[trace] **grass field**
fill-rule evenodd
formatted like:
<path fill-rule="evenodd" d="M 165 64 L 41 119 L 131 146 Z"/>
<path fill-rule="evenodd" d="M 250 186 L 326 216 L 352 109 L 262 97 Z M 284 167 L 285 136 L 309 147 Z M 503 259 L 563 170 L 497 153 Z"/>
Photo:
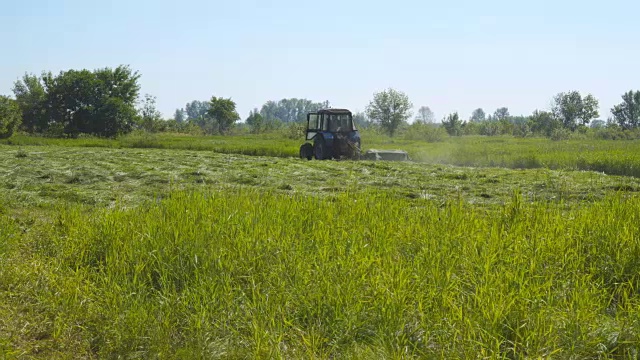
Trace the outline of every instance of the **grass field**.
<path fill-rule="evenodd" d="M 267 137 L 201 138 L 160 135 L 146 139 L 68 140 L 16 137 L 0 148 L 0 358 L 74 359 L 79 358 L 361 358 L 637 358 L 640 347 L 640 203 L 634 142 L 552 142 L 540 139 L 464 138 L 433 144 L 375 138 L 370 147 L 405 148 L 420 162 L 403 163 L 334 161 L 303 161 L 295 158 L 298 141 L 280 139 L 281 154 Z M 613 167 L 595 172 L 574 170 L 599 161 Z M 532 154 L 538 162 L 516 164 Z"/>
<path fill-rule="evenodd" d="M 617 141 L 585 139 L 581 140 L 552 141 L 545 138 L 531 138 L 521 139 L 510 137 L 489 137 L 475 136 L 447 138 L 442 142 L 431 143 L 394 138 L 363 131 L 363 150 L 372 148 L 385 149 L 402 149 L 407 150 L 413 160 L 426 163 L 481 167 L 500 167 L 516 169 L 528 169 L 539 168 L 594 171 L 603 172 L 610 175 L 620 175 L 640 177 L 640 141 L 634 140 Z M 70 147 L 145 148 L 199 150 L 221 153 L 279 157 L 297 157 L 302 137 L 293 139 L 286 137 L 279 133 L 272 134 L 233 136 L 195 136 L 176 134 L 134 134 L 111 140 L 94 138 L 76 139 L 56 139 L 21 135 L 5 140 L 0 140 L 0 144 L 19 146 L 36 145 L 53 145 Z"/>

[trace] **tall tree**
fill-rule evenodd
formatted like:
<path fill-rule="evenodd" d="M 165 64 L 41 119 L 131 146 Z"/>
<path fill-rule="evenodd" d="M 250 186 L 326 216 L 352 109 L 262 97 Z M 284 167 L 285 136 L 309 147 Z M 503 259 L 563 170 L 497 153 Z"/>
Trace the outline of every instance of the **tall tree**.
<path fill-rule="evenodd" d="M 623 128 L 628 129 L 636 128 L 640 126 L 640 91 L 634 91 L 632 90 L 621 95 L 623 100 L 620 104 L 615 105 L 611 110 L 616 123 Z"/>
<path fill-rule="evenodd" d="M 206 116 L 210 106 L 210 102 L 195 100 L 186 104 L 185 108 L 187 116 L 187 121 L 193 121 L 198 122 L 203 120 Z"/>
<path fill-rule="evenodd" d="M 533 133 L 540 134 L 550 137 L 554 130 L 562 127 L 562 123 L 556 118 L 554 116 L 551 112 L 535 110 L 529 118 L 529 127 Z"/>
<path fill-rule="evenodd" d="M 157 110 L 156 103 L 156 97 L 146 93 L 140 111 L 142 128 L 148 131 L 156 131 L 159 129 L 160 121 L 162 121 L 162 114 Z"/>
<path fill-rule="evenodd" d="M 573 131 L 580 125 L 587 125 L 591 120 L 596 118 L 599 116 L 598 109 L 598 101 L 590 94 L 589 94 L 583 98 L 578 91 L 572 91 L 565 93 L 559 93 L 554 97 L 552 111 L 555 117 L 561 121 L 564 127 L 572 131 Z"/>
<path fill-rule="evenodd" d="M 264 119 L 256 107 L 250 113 L 248 117 L 245 122 L 249 125 L 250 128 L 252 133 L 259 133 L 263 130 L 264 124 Z"/>
<path fill-rule="evenodd" d="M 435 116 L 432 110 L 427 106 L 423 106 L 418 109 L 418 114 L 415 120 L 418 123 L 422 123 L 424 124 L 429 123 L 433 123 L 435 118 Z"/>
<path fill-rule="evenodd" d="M 183 109 L 176 109 L 175 113 L 174 114 L 174 120 L 179 124 L 183 123 L 185 120 L 185 110 Z"/>
<path fill-rule="evenodd" d="M 398 128 L 402 123 L 406 123 L 407 119 L 411 117 L 411 109 L 413 106 L 408 97 L 405 93 L 390 88 L 387 90 L 374 93 L 374 97 L 367 107 L 366 112 L 368 118 L 376 122 L 392 137 Z"/>
<path fill-rule="evenodd" d="M 483 109 L 481 108 L 476 108 L 472 113 L 470 120 L 472 122 L 478 122 L 485 121 L 486 119 L 486 115 Z"/>
<path fill-rule="evenodd" d="M 209 103 L 208 115 L 213 119 L 214 119 L 218 127 L 218 131 L 222 134 L 226 134 L 231 128 L 236 121 L 240 119 L 240 117 L 237 112 L 235 102 L 230 99 L 218 98 L 213 96 Z"/>
<path fill-rule="evenodd" d="M 582 125 L 587 125 L 594 119 L 599 118 L 599 102 L 593 95 L 589 94 L 583 98 L 583 109 L 580 120 L 582 120 Z"/>
<path fill-rule="evenodd" d="M 51 73 L 43 73 L 41 79 L 45 93 L 46 122 L 41 125 L 39 130 L 44 130 L 53 124 L 63 129 L 65 134 L 75 136 L 81 133 L 87 133 L 102 136 L 112 136 L 130 131 L 136 119 L 135 103 L 137 99 L 139 90 L 139 74 L 124 66 L 120 66 L 114 69 L 107 68 L 90 71 L 85 69 L 63 71 L 55 76 Z"/>
<path fill-rule="evenodd" d="M 0 96 L 0 138 L 6 138 L 11 137 L 22 121 L 20 108 L 16 100 L 14 100 L 6 96 Z"/>
<path fill-rule="evenodd" d="M 261 108 L 260 113 L 265 120 L 279 120 L 286 123 L 295 122 L 302 122 L 306 121 L 306 116 L 308 112 L 316 111 L 320 109 L 329 107 L 329 101 L 319 102 L 315 102 L 305 99 L 290 98 L 292 99 L 282 99 L 278 101 L 267 101 Z"/>
<path fill-rule="evenodd" d="M 463 124 L 459 117 L 459 113 L 455 112 L 450 114 L 441 121 L 445 129 L 450 136 L 458 136 L 462 135 L 462 126 Z"/>
<path fill-rule="evenodd" d="M 496 109 L 496 111 L 494 113 L 493 120 L 504 121 L 506 121 L 509 117 L 510 116 L 509 111 L 507 107 L 503 107 Z"/>
<path fill-rule="evenodd" d="M 13 91 L 18 105 L 22 113 L 22 125 L 24 129 L 30 132 L 37 132 L 45 130 L 48 124 L 48 118 L 45 109 L 45 104 L 47 95 L 40 78 L 34 75 L 25 74 L 22 79 L 14 83 Z"/>

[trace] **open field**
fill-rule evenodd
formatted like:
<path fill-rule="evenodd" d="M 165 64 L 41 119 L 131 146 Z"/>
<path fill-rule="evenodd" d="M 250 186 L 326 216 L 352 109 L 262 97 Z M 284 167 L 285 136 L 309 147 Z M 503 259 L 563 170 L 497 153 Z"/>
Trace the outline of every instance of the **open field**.
<path fill-rule="evenodd" d="M 0 148 L 0 357 L 11 358 L 363 358 L 636 358 L 640 349 L 640 197 L 640 178 L 571 170 L 572 163 L 602 159 L 634 172 L 636 155 L 617 154 L 637 146 L 635 142 L 544 142 L 539 139 L 458 139 L 439 144 L 395 141 L 377 137 L 370 147 L 407 148 L 415 159 L 428 153 L 436 163 L 310 162 L 288 157 L 289 140 L 283 140 L 285 154 L 261 154 L 277 147 L 266 138 L 250 142 L 245 138 L 205 138 L 173 140 L 160 136 L 149 139 L 163 146 L 126 146 L 118 140 L 56 140 L 18 137 Z M 561 163 L 516 170 L 486 166 L 519 167 L 506 162 L 531 155 Z M 478 168 L 445 165 L 463 160 L 466 155 Z M 591 145 L 593 152 L 577 151 Z M 297 153 L 298 142 L 289 141 Z"/>

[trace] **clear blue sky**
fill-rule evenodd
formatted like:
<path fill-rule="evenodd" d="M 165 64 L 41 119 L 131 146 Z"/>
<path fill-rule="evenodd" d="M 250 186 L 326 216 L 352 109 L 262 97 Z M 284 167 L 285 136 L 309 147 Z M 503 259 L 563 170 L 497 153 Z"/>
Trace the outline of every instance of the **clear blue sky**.
<path fill-rule="evenodd" d="M 528 114 L 535 109 L 547 109 L 555 92 L 574 90 L 594 94 L 600 101 L 601 118 L 606 118 L 612 105 L 619 102 L 622 92 L 640 88 L 640 72 L 637 65 L 640 60 L 640 3 L 636 0 L 541 0 L 524 2 L 512 0 L 459 1 L 377 0 L 274 1 L 134 0 L 91 1 L 83 0 L 4 0 L 0 9 L 0 34 L 3 38 L 0 59 L 0 94 L 10 94 L 13 82 L 26 72 L 39 74 L 43 69 L 57 72 L 64 69 L 95 68 L 127 64 L 141 73 L 142 92 L 157 96 L 158 107 L 167 118 L 191 99 L 206 100 L 213 95 L 233 98 L 243 119 L 253 107 L 260 107 L 265 101 L 291 97 L 308 98 L 316 101 L 329 100 L 333 106 L 363 110 L 375 91 L 393 87 L 408 94 L 416 109 L 422 105 L 430 106 L 439 119 L 449 112 L 458 111 L 467 119 L 474 108 L 482 107 L 489 112 L 506 105 L 514 115 Z"/>

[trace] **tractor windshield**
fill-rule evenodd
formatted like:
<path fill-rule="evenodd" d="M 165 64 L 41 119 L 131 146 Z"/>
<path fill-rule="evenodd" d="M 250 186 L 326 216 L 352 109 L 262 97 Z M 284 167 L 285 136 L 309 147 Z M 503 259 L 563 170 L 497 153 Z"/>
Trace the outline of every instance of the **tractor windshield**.
<path fill-rule="evenodd" d="M 348 132 L 353 131 L 352 120 L 351 116 L 348 114 L 333 114 L 329 116 L 329 131 L 336 132 Z"/>

